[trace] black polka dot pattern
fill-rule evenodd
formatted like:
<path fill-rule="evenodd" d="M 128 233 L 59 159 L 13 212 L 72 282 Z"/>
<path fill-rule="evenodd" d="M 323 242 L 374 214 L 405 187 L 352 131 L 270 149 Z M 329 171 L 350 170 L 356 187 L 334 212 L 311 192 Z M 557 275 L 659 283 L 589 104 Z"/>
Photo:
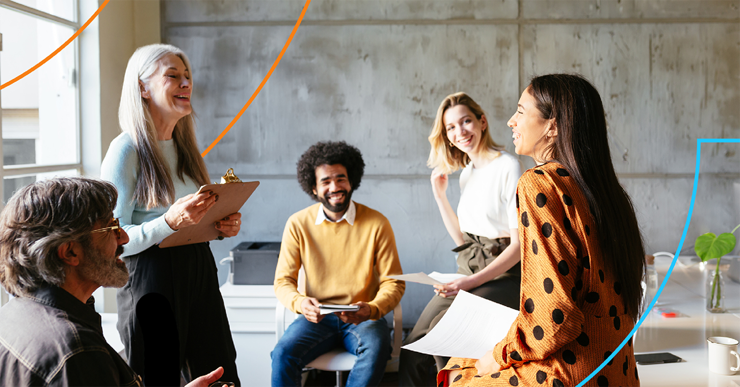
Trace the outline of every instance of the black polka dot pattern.
<path fill-rule="evenodd" d="M 497 373 L 491 374 L 491 377 L 495 379 L 500 377 L 501 373 L 499 372 L 495 372 Z"/>
<path fill-rule="evenodd" d="M 547 374 L 546 373 L 542 371 L 538 371 L 536 374 L 536 379 L 539 384 L 541 384 L 545 382 L 547 378 Z"/>
<path fill-rule="evenodd" d="M 547 222 L 542 225 L 542 234 L 547 238 L 549 238 L 552 234 L 553 230 L 552 225 L 548 222 Z"/>
<path fill-rule="evenodd" d="M 558 264 L 558 271 L 559 271 L 561 275 L 566 276 L 569 274 L 569 268 L 567 263 L 565 260 L 561 260 Z"/>
<path fill-rule="evenodd" d="M 588 256 L 584 256 L 581 261 L 584 268 L 586 269 L 590 269 L 590 260 Z"/>
<path fill-rule="evenodd" d="M 510 358 L 516 361 L 522 361 L 522 359 L 520 355 L 517 351 L 514 351 L 509 354 L 509 356 Z"/>
<path fill-rule="evenodd" d="M 552 317 L 553 321 L 557 324 L 562 324 L 562 323 L 564 320 L 564 315 L 561 309 L 554 309 L 552 313 Z"/>
<path fill-rule="evenodd" d="M 532 244 L 532 251 L 536 256 L 538 253 L 538 246 L 535 239 L 534 241 L 533 239 Z"/>
<path fill-rule="evenodd" d="M 457 364 L 456 364 L 451 367 L 449 368 L 452 369 L 456 369 L 461 368 L 461 366 Z"/>
<path fill-rule="evenodd" d="M 580 345 L 585 347 L 589 345 L 589 338 L 584 331 L 576 338 L 576 340 Z"/>
<path fill-rule="evenodd" d="M 553 292 L 554 286 L 553 282 L 550 278 L 546 278 L 543 282 L 545 292 L 548 294 L 550 294 Z"/>
<path fill-rule="evenodd" d="M 632 345 L 633 337 L 632 337 L 628 340 L 627 345 L 631 347 Z"/>
<path fill-rule="evenodd" d="M 594 292 L 590 292 L 586 295 L 585 300 L 590 303 L 594 303 L 598 302 L 599 298 L 600 298 L 598 293 Z"/>
<path fill-rule="evenodd" d="M 559 176 L 564 177 L 570 176 L 567 170 L 566 170 L 562 168 L 558 168 L 557 167 L 556 172 Z"/>
<path fill-rule="evenodd" d="M 578 300 L 577 299 L 578 291 L 576 287 L 573 287 L 571 291 L 571 297 L 574 302 Z"/>
<path fill-rule="evenodd" d="M 619 282 L 615 282 L 614 286 L 614 290 L 617 295 L 620 295 L 621 293 L 621 284 Z"/>
<path fill-rule="evenodd" d="M 538 325 L 533 328 L 533 333 L 534 337 L 538 340 L 542 340 L 544 336 L 544 332 L 543 328 Z"/>
<path fill-rule="evenodd" d="M 604 355 L 604 360 L 606 360 L 610 355 L 611 357 L 612 352 L 610 351 L 606 351 Z M 613 358 L 612 361 L 611 359 L 607 365 L 611 366 L 613 362 Z"/>
<path fill-rule="evenodd" d="M 573 229 L 570 221 L 568 218 L 564 218 L 563 225 L 564 225 L 564 229 L 569 230 Z"/>
<path fill-rule="evenodd" d="M 620 318 L 617 316 L 615 318 L 614 316 L 614 321 L 613 321 L 615 329 L 618 330 L 620 330 L 621 324 Z"/>
<path fill-rule="evenodd" d="M 588 225 L 586 225 L 584 226 L 586 234 L 589 236 L 590 236 L 590 229 Z"/>
<path fill-rule="evenodd" d="M 517 208 L 518 210 L 519 206 L 519 197 L 517 193 L 515 196 L 516 209 Z"/>
<path fill-rule="evenodd" d="M 617 309 L 615 305 L 612 305 L 609 310 L 609 316 L 611 317 L 615 317 L 617 314 Z"/>
<path fill-rule="evenodd" d="M 547 198 L 544 194 L 540 193 L 538 193 L 536 197 L 536 203 L 539 208 L 541 208 L 545 206 L 547 202 Z"/>
<path fill-rule="evenodd" d="M 583 287 L 583 282 L 580 278 L 579 280 L 577 280 L 575 285 L 577 289 L 578 290 L 580 291 Z"/>
<path fill-rule="evenodd" d="M 544 175 L 544 171 L 537 169 L 533 172 L 539 175 Z"/>
<path fill-rule="evenodd" d="M 528 298 L 525 302 L 524 307 L 525 311 L 530 314 L 534 312 L 534 306 L 535 308 L 534 301 L 530 298 Z"/>
<path fill-rule="evenodd" d="M 553 382 L 553 387 L 565 387 L 564 383 L 558 379 L 554 379 Z"/>
<path fill-rule="evenodd" d="M 461 378 L 462 380 L 463 375 L 461 374 L 459 375 L 457 375 L 453 381 L 453 383 L 459 381 Z"/>
<path fill-rule="evenodd" d="M 570 196 L 563 194 L 562 199 L 563 197 L 563 201 L 566 206 L 570 206 L 574 203 L 573 202 Z"/>
<path fill-rule="evenodd" d="M 529 222 L 528 215 L 526 211 L 521 214 L 521 222 L 524 227 L 528 227 L 530 223 Z"/>
<path fill-rule="evenodd" d="M 635 366 L 635 379 L 639 380 L 638 371 L 637 373 L 637 369 Z"/>
<path fill-rule="evenodd" d="M 518 386 L 519 384 L 519 382 L 517 376 L 512 376 L 509 380 L 509 384 L 512 386 Z"/>
<path fill-rule="evenodd" d="M 623 371 L 623 375 L 625 376 L 627 375 L 627 371 L 629 367 L 628 359 L 626 357 L 622 367 Z"/>
<path fill-rule="evenodd" d="M 599 270 L 599 272 L 598 272 L 601 283 L 604 283 L 605 278 L 605 274 L 604 274 L 603 270 Z"/>
<path fill-rule="evenodd" d="M 609 385 L 608 379 L 605 376 L 601 375 L 597 378 L 597 383 L 599 387 L 608 387 Z"/>
<path fill-rule="evenodd" d="M 566 350 L 564 351 L 563 352 L 563 360 L 567 363 L 571 365 L 572 365 L 576 363 L 576 358 L 575 354 L 571 351 L 570 350 Z"/>

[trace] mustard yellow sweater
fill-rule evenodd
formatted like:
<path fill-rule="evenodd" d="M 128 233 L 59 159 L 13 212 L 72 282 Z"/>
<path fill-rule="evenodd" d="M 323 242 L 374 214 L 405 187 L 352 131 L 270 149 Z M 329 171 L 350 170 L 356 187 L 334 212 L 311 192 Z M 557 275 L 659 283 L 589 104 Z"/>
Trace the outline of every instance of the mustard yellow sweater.
<path fill-rule="evenodd" d="M 301 313 L 300 305 L 305 297 L 314 297 L 322 303 L 340 305 L 363 301 L 371 305 L 371 319 L 377 320 L 393 309 L 400 301 L 405 289 L 405 282 L 384 277 L 402 273 L 393 232 L 387 219 L 377 211 L 355 202 L 356 214 L 354 224 L 350 225 L 346 220 L 336 223 L 325 221 L 318 225 L 314 224 L 321 204 L 313 205 L 292 215 L 287 222 L 282 239 L 281 249 L 275 276 L 274 287 L 278 300 L 295 313 Z M 297 278 L 301 265 L 306 271 L 306 295 L 301 295 L 297 289 Z"/>

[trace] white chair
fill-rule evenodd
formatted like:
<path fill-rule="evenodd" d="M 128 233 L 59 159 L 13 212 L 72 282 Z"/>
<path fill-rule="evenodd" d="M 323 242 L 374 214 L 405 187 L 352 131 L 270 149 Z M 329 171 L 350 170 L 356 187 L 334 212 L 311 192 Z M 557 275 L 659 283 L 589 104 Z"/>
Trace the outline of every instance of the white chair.
<path fill-rule="evenodd" d="M 348 352 L 342 347 L 338 347 L 318 357 L 308 364 L 304 370 L 315 369 L 326 371 L 336 371 L 336 387 L 342 387 L 342 371 L 351 371 L 356 360 L 356 356 Z M 399 359 L 402 342 L 402 313 L 401 302 L 393 309 L 393 338 L 391 358 L 386 365 L 386 372 L 398 372 Z M 277 302 L 276 309 L 276 342 L 280 340 L 286 329 L 298 315 L 294 314 L 279 302 Z M 298 285 L 299 292 L 305 295 L 305 284 L 303 280 L 305 275 L 302 267 L 299 272 Z M 291 315 L 289 319 L 285 317 Z"/>

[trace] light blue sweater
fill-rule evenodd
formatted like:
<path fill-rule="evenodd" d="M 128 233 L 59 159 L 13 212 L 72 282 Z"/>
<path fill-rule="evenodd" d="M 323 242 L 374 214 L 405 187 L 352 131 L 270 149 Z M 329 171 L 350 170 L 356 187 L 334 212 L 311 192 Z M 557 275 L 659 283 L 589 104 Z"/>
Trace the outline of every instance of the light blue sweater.
<path fill-rule="evenodd" d="M 118 197 L 114 213 L 114 217 L 120 218 L 120 223 L 129 236 L 130 240 L 124 247 L 123 257 L 137 254 L 160 242 L 175 231 L 171 229 L 164 219 L 164 215 L 169 207 L 158 207 L 149 209 L 133 201 L 133 197 L 140 166 L 133 141 L 127 133 L 122 133 L 112 141 L 101 166 L 101 178 L 114 184 L 118 191 Z M 200 186 L 189 177 L 184 174 L 185 182 L 179 179 L 176 172 L 177 160 L 176 148 L 173 140 L 157 141 L 165 159 L 168 163 L 177 199 L 197 191 Z"/>

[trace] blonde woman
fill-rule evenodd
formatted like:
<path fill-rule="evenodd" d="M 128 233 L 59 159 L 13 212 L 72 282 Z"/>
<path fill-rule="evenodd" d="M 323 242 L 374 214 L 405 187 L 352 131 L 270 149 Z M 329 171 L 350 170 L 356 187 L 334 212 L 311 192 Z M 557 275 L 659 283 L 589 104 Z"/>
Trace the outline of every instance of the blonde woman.
<path fill-rule="evenodd" d="M 148 385 L 179 385 L 181 373 L 187 381 L 191 375 L 202 375 L 220 366 L 224 368 L 223 380 L 239 384 L 235 363 L 236 354 L 219 289 L 216 267 L 208 243 L 202 243 L 161 249 L 158 243 L 178 230 L 198 223 L 219 198 L 211 192 L 195 194 L 200 185 L 209 183 L 209 176 L 196 144 L 193 111 L 190 102 L 193 87 L 190 62 L 184 52 L 174 46 L 157 44 L 138 48 L 130 59 L 126 70 L 119 112 L 119 121 L 123 132 L 111 144 L 102 165 L 102 177 L 115 185 L 119 194 L 114 214 L 130 238 L 122 257 L 131 274 L 129 281 L 117 294 L 118 308 L 118 329 L 125 347 L 127 361 Z M 236 212 L 213 225 L 225 237 L 235 236 L 240 228 L 240 214 Z"/>
<path fill-rule="evenodd" d="M 466 94 L 461 92 L 447 96 L 439 107 L 430 136 L 431 150 L 427 165 L 434 168 L 431 177 L 432 190 L 446 228 L 458 248 L 452 250 L 457 253 L 458 272 L 468 276 L 443 285 L 435 286 L 436 295 L 430 300 L 406 342 L 411 343 L 426 335 L 445 313 L 459 290 L 464 290 L 496 302 L 515 308 L 519 307 L 520 253 L 517 232 L 516 185 L 522 171 L 518 160 L 493 141 L 485 114 L 479 105 Z M 402 385 L 407 386 L 429 385 L 430 369 L 435 362 L 439 370 L 443 367 L 448 359 L 402 350 L 399 371 Z M 460 178 L 461 195 L 456 214 L 446 196 L 449 174 L 463 168 Z"/>

